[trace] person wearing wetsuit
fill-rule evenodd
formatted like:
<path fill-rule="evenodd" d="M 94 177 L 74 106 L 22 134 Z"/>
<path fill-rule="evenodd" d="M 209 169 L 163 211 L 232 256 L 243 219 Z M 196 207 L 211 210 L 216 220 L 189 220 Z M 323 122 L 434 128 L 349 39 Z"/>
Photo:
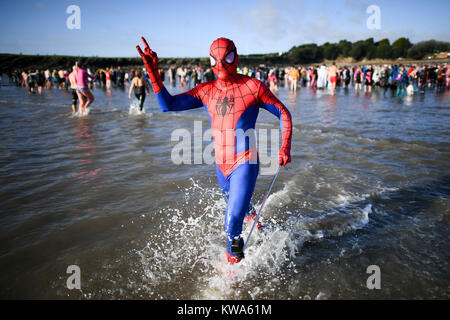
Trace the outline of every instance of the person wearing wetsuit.
<path fill-rule="evenodd" d="M 117 72 L 117 84 L 119 88 L 123 88 L 124 86 L 124 76 L 125 74 L 123 70 L 122 71 L 120 66 L 119 65 Z"/>
<path fill-rule="evenodd" d="M 424 93 L 427 82 L 427 71 L 425 66 L 421 66 L 423 67 L 419 70 L 419 88 L 421 93 Z"/>
<path fill-rule="evenodd" d="M 35 74 L 36 76 L 36 83 L 38 88 L 38 92 L 41 96 L 42 92 L 42 88 L 44 87 L 45 83 L 45 79 L 44 75 L 40 70 L 36 70 Z"/>
<path fill-rule="evenodd" d="M 313 79 L 311 87 L 315 89 L 317 89 L 317 85 L 318 73 L 318 69 L 317 67 L 313 67 Z"/>
<path fill-rule="evenodd" d="M 291 115 L 287 108 L 274 96 L 266 85 L 260 81 L 236 72 L 238 61 L 237 50 L 232 40 L 221 38 L 214 41 L 210 48 L 210 64 L 217 79 L 211 82 L 205 82 L 184 93 L 172 96 L 163 85 L 158 73 L 158 58 L 156 53 L 151 50 L 143 37 L 145 47 L 144 53 L 138 45 L 138 50 L 149 73 L 153 89 L 163 112 L 172 111 L 180 111 L 204 107 L 209 117 L 215 142 L 216 170 L 219 184 L 227 201 L 227 206 L 225 214 L 225 229 L 227 241 L 226 255 L 228 262 L 232 264 L 240 261 L 244 256 L 243 250 L 242 227 L 245 216 L 254 219 L 256 215 L 250 203 L 254 190 L 259 169 L 259 159 L 254 140 L 245 134 L 241 134 L 254 129 L 260 108 L 265 109 L 279 118 L 282 131 L 282 145 L 279 152 L 279 165 L 284 166 L 291 161 L 290 151 L 291 147 L 292 129 Z"/>
<path fill-rule="evenodd" d="M 398 96 L 400 95 L 404 95 L 406 87 L 406 80 L 407 82 L 406 75 L 406 71 L 404 67 L 403 66 L 399 66 L 401 67 L 399 68 L 395 79 L 397 84 L 397 91 L 396 95 Z"/>
<path fill-rule="evenodd" d="M 149 92 L 149 89 L 147 81 L 143 78 L 142 73 L 139 69 L 135 76 L 132 80 L 132 82 L 129 91 L 129 97 L 131 100 L 131 94 L 134 87 L 134 91 L 135 95 L 139 102 L 139 110 L 142 111 L 143 109 L 144 104 L 146 95 L 146 91 Z"/>
<path fill-rule="evenodd" d="M 35 76 L 36 74 L 32 72 L 30 71 L 32 70 L 28 70 L 27 78 L 26 78 L 28 86 L 29 91 L 30 95 L 31 93 L 35 93 Z"/>
<path fill-rule="evenodd" d="M 362 79 L 362 72 L 360 68 L 358 66 L 354 74 L 354 79 L 355 93 L 359 92 L 358 91 L 358 90 L 361 91 Z"/>
<path fill-rule="evenodd" d="M 348 88 L 349 84 L 351 79 L 350 72 L 347 66 L 345 66 L 343 72 L 344 82 L 345 88 Z"/>

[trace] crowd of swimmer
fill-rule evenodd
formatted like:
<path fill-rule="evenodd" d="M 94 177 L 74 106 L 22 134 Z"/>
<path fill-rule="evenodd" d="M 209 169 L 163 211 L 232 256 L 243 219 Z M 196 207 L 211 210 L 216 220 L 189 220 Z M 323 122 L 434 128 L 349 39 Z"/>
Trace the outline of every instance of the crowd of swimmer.
<path fill-rule="evenodd" d="M 142 112 L 145 99 L 145 95 L 150 93 L 150 82 L 148 74 L 145 68 L 141 69 L 140 68 L 125 70 L 120 67 L 98 68 L 93 72 L 91 68 L 84 69 L 80 62 L 75 62 L 71 69 L 62 69 L 30 70 L 19 72 L 16 71 L 9 74 L 9 84 L 19 86 L 26 88 L 29 94 L 42 94 L 44 89 L 50 90 L 53 88 L 64 90 L 70 90 L 72 93 L 72 111 L 76 112 L 78 102 L 78 110 L 82 115 L 95 99 L 92 92 L 93 87 L 98 87 L 105 88 L 109 94 L 113 87 L 124 88 L 129 88 L 129 96 L 130 100 L 133 90 L 139 103 L 139 107 Z M 162 79 L 164 79 L 164 70 L 160 69 Z"/>
<path fill-rule="evenodd" d="M 395 64 L 389 65 L 364 65 L 342 66 L 338 67 L 334 62 L 330 65 L 306 66 L 279 68 L 272 68 L 261 66 L 257 68 L 249 68 L 245 67 L 238 70 L 238 72 L 258 79 L 268 84 L 272 91 L 277 91 L 280 85 L 287 87 L 292 91 L 296 91 L 298 87 L 309 87 L 315 89 L 322 89 L 329 88 L 333 96 L 337 87 L 347 88 L 352 85 L 356 94 L 363 90 L 366 93 L 371 93 L 373 88 L 382 88 L 384 91 L 391 90 L 392 94 L 397 96 L 412 95 L 415 93 L 424 93 L 426 88 L 434 90 L 444 90 L 450 88 L 450 69 L 448 64 L 410 65 Z"/>
<path fill-rule="evenodd" d="M 257 79 L 268 85 L 273 92 L 277 92 L 280 86 L 288 87 L 292 91 L 296 91 L 298 87 L 309 87 L 315 89 L 322 89 L 329 88 L 333 96 L 336 87 L 346 87 L 353 86 L 356 93 L 363 91 L 368 94 L 376 87 L 383 88 L 385 93 L 388 89 L 396 96 L 411 95 L 418 92 L 424 93 L 425 89 L 442 90 L 450 88 L 450 69 L 448 64 L 396 65 L 369 65 L 337 66 L 333 63 L 329 65 L 284 67 L 270 67 L 262 65 L 255 67 L 246 67 L 238 68 L 238 73 Z M 202 82 L 215 80 L 211 68 L 204 71 L 202 67 L 186 68 L 179 67 L 177 68 L 172 67 L 167 70 L 171 83 L 178 81 L 180 87 L 194 86 Z"/>
<path fill-rule="evenodd" d="M 347 89 L 352 85 L 356 94 L 362 91 L 370 94 L 374 88 L 379 88 L 386 93 L 389 89 L 392 94 L 397 96 L 412 95 L 416 93 L 423 93 L 427 90 L 443 91 L 450 88 L 450 69 L 448 64 L 413 64 L 407 65 L 397 64 L 337 66 L 334 62 L 329 65 L 282 67 L 270 67 L 263 65 L 256 67 L 242 67 L 237 69 L 238 73 L 257 79 L 267 84 L 274 93 L 278 91 L 280 86 L 287 87 L 291 91 L 295 92 L 299 87 L 309 87 L 313 89 L 330 89 L 333 96 L 337 86 Z M 43 89 L 49 90 L 53 87 L 60 89 L 72 90 L 72 108 L 75 113 L 77 100 L 84 111 L 93 102 L 94 98 L 91 90 L 96 86 L 105 88 L 109 91 L 112 87 L 123 88 L 129 88 L 128 93 L 130 100 L 133 91 L 139 102 L 139 107 L 142 112 L 146 94 L 150 93 L 150 79 L 145 68 L 136 68 L 122 69 L 121 67 L 99 68 L 93 71 L 89 68 L 83 69 L 80 63 L 75 63 L 71 69 L 22 71 L 10 74 L 10 83 L 27 88 L 30 94 L 36 93 L 41 94 Z M 189 88 L 203 82 L 212 81 L 216 78 L 211 69 L 199 66 L 189 67 L 171 67 L 164 69 L 158 69 L 163 82 L 167 76 L 171 85 L 178 84 L 180 88 Z"/>

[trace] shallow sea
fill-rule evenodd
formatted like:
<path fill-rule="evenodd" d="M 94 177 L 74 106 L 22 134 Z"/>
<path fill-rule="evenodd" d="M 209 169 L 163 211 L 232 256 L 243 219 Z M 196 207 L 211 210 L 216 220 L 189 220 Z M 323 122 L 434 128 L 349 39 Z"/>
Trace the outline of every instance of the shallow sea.
<path fill-rule="evenodd" d="M 282 86 L 277 95 L 293 114 L 292 163 L 281 169 L 261 216 L 264 232 L 254 232 L 243 263 L 231 266 L 224 264 L 225 234 L 223 228 L 225 204 L 217 182 L 215 164 L 207 161 L 195 161 L 198 150 L 194 148 L 188 163 L 174 164 L 173 153 L 180 144 L 175 133 L 181 129 L 190 134 L 188 143 L 202 137 L 209 127 L 209 119 L 204 109 L 175 113 L 161 113 L 153 92 L 147 98 L 143 114 L 136 111 L 125 90 L 94 88 L 95 101 L 88 115 L 81 117 L 72 114 L 70 92 L 55 89 L 30 97 L 23 87 L 1 86 L 0 91 L 0 298 L 77 299 L 417 299 L 450 298 L 450 251 L 449 247 L 450 203 L 450 91 L 439 93 L 429 90 L 422 95 L 398 97 L 378 91 L 356 95 L 353 90 L 340 89 L 334 97 L 327 91 L 300 87 L 295 95 Z M 271 113 L 261 110 L 256 131 L 261 154 L 275 160 L 279 122 Z M 272 178 L 271 161 L 262 164 L 252 202 L 258 208 Z M 77 264 L 81 273 L 81 290 L 67 289 L 67 267 Z M 368 289 L 368 266 L 380 267 L 380 289 Z M 202 139 L 199 152 L 206 150 L 211 141 Z M 174 94 L 187 90 L 167 85 Z"/>

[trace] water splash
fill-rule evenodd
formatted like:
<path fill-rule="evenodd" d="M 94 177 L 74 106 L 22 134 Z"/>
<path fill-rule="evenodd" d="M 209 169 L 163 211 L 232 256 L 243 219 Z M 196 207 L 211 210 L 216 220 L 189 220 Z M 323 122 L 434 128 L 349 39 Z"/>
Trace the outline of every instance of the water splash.
<path fill-rule="evenodd" d="M 275 190 L 269 197 L 261 219 L 265 229 L 261 232 L 255 232 L 245 253 L 246 257 L 240 263 L 233 265 L 227 264 L 225 253 L 226 241 L 223 222 L 226 203 L 218 188 L 212 188 L 192 179 L 187 187 L 180 189 L 184 196 L 182 201 L 173 207 L 161 209 L 158 213 L 158 230 L 152 232 L 145 248 L 138 252 L 142 262 L 144 287 L 149 288 L 149 292 L 159 292 L 159 298 L 168 299 L 257 299 L 270 298 L 290 281 L 289 276 L 298 273 L 298 259 L 305 241 L 320 241 L 328 237 L 339 237 L 365 227 L 369 222 L 369 218 L 373 211 L 369 198 L 370 194 L 358 195 L 342 188 L 331 188 L 337 192 L 330 194 L 327 202 L 327 209 L 311 212 L 299 207 L 292 212 L 287 209 L 293 202 L 296 197 L 302 196 L 303 189 L 299 184 L 298 177 L 291 177 L 279 190 Z M 242 235 L 244 239 L 248 236 L 251 226 L 244 223 Z M 327 295 L 321 294 L 316 299 L 324 299 Z M 380 186 L 377 191 L 382 194 L 384 190 Z M 255 207 L 259 207 L 260 203 L 255 203 Z"/>
<path fill-rule="evenodd" d="M 226 203 L 218 189 L 206 187 L 191 179 L 191 186 L 183 190 L 185 198 L 180 207 L 190 209 L 170 208 L 161 209 L 158 214 L 161 218 L 157 233 L 153 232 L 145 248 L 138 251 L 142 264 L 145 285 L 154 287 L 170 283 L 174 284 L 192 282 L 193 286 L 190 296 L 181 296 L 172 290 L 166 298 L 177 298 L 198 299 L 239 298 L 243 295 L 258 298 L 258 290 L 243 292 L 239 287 L 246 287 L 246 283 L 251 279 L 262 281 L 273 278 L 274 275 L 282 274 L 281 270 L 291 262 L 297 248 L 296 240 L 292 240 L 291 233 L 273 221 L 262 221 L 265 225 L 265 230 L 261 232 L 255 232 L 246 251 L 246 257 L 241 263 L 234 265 L 227 264 L 225 254 L 226 240 L 223 222 Z M 251 225 L 244 224 L 243 237 L 247 237 Z"/>
<path fill-rule="evenodd" d="M 75 117 L 80 117 L 78 118 L 84 117 L 88 115 L 89 115 L 91 108 L 86 108 L 82 113 L 81 110 L 78 109 L 76 112 L 72 112 L 72 116 Z"/>
<path fill-rule="evenodd" d="M 145 107 L 140 110 L 139 105 L 139 104 L 138 100 L 134 99 L 133 100 L 130 104 L 129 109 L 129 115 L 140 115 L 145 114 Z"/>

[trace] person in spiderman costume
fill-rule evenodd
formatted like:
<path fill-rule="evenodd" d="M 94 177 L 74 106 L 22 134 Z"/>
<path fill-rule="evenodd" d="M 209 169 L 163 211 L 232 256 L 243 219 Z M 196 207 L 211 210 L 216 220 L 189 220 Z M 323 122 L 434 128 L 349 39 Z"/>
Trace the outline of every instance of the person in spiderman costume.
<path fill-rule="evenodd" d="M 225 230 L 227 237 L 227 245 L 226 254 L 228 262 L 232 264 L 240 261 L 244 258 L 243 247 L 243 241 L 241 237 L 243 221 L 252 222 L 256 216 L 256 212 L 250 202 L 254 190 L 259 169 L 259 161 L 256 147 L 247 134 L 248 130 L 254 130 L 257 117 L 260 108 L 266 109 L 280 119 L 282 134 L 282 145 L 279 151 L 279 165 L 284 166 L 291 161 L 290 153 L 292 133 L 292 124 L 290 112 L 272 93 L 266 85 L 259 80 L 237 73 L 238 57 L 237 51 L 233 41 L 225 38 L 219 38 L 213 42 L 210 48 L 210 60 L 212 69 L 217 78 L 213 81 L 201 83 L 189 91 L 184 93 L 172 96 L 164 86 L 158 72 L 158 58 L 156 52 L 151 50 L 146 40 L 142 37 L 145 48 L 143 52 L 138 44 L 136 47 L 148 71 L 152 86 L 162 111 L 180 111 L 204 107 L 209 115 L 215 146 L 216 169 L 219 184 L 227 201 L 227 206 L 225 216 Z M 258 229 L 262 228 L 258 221 Z"/>

